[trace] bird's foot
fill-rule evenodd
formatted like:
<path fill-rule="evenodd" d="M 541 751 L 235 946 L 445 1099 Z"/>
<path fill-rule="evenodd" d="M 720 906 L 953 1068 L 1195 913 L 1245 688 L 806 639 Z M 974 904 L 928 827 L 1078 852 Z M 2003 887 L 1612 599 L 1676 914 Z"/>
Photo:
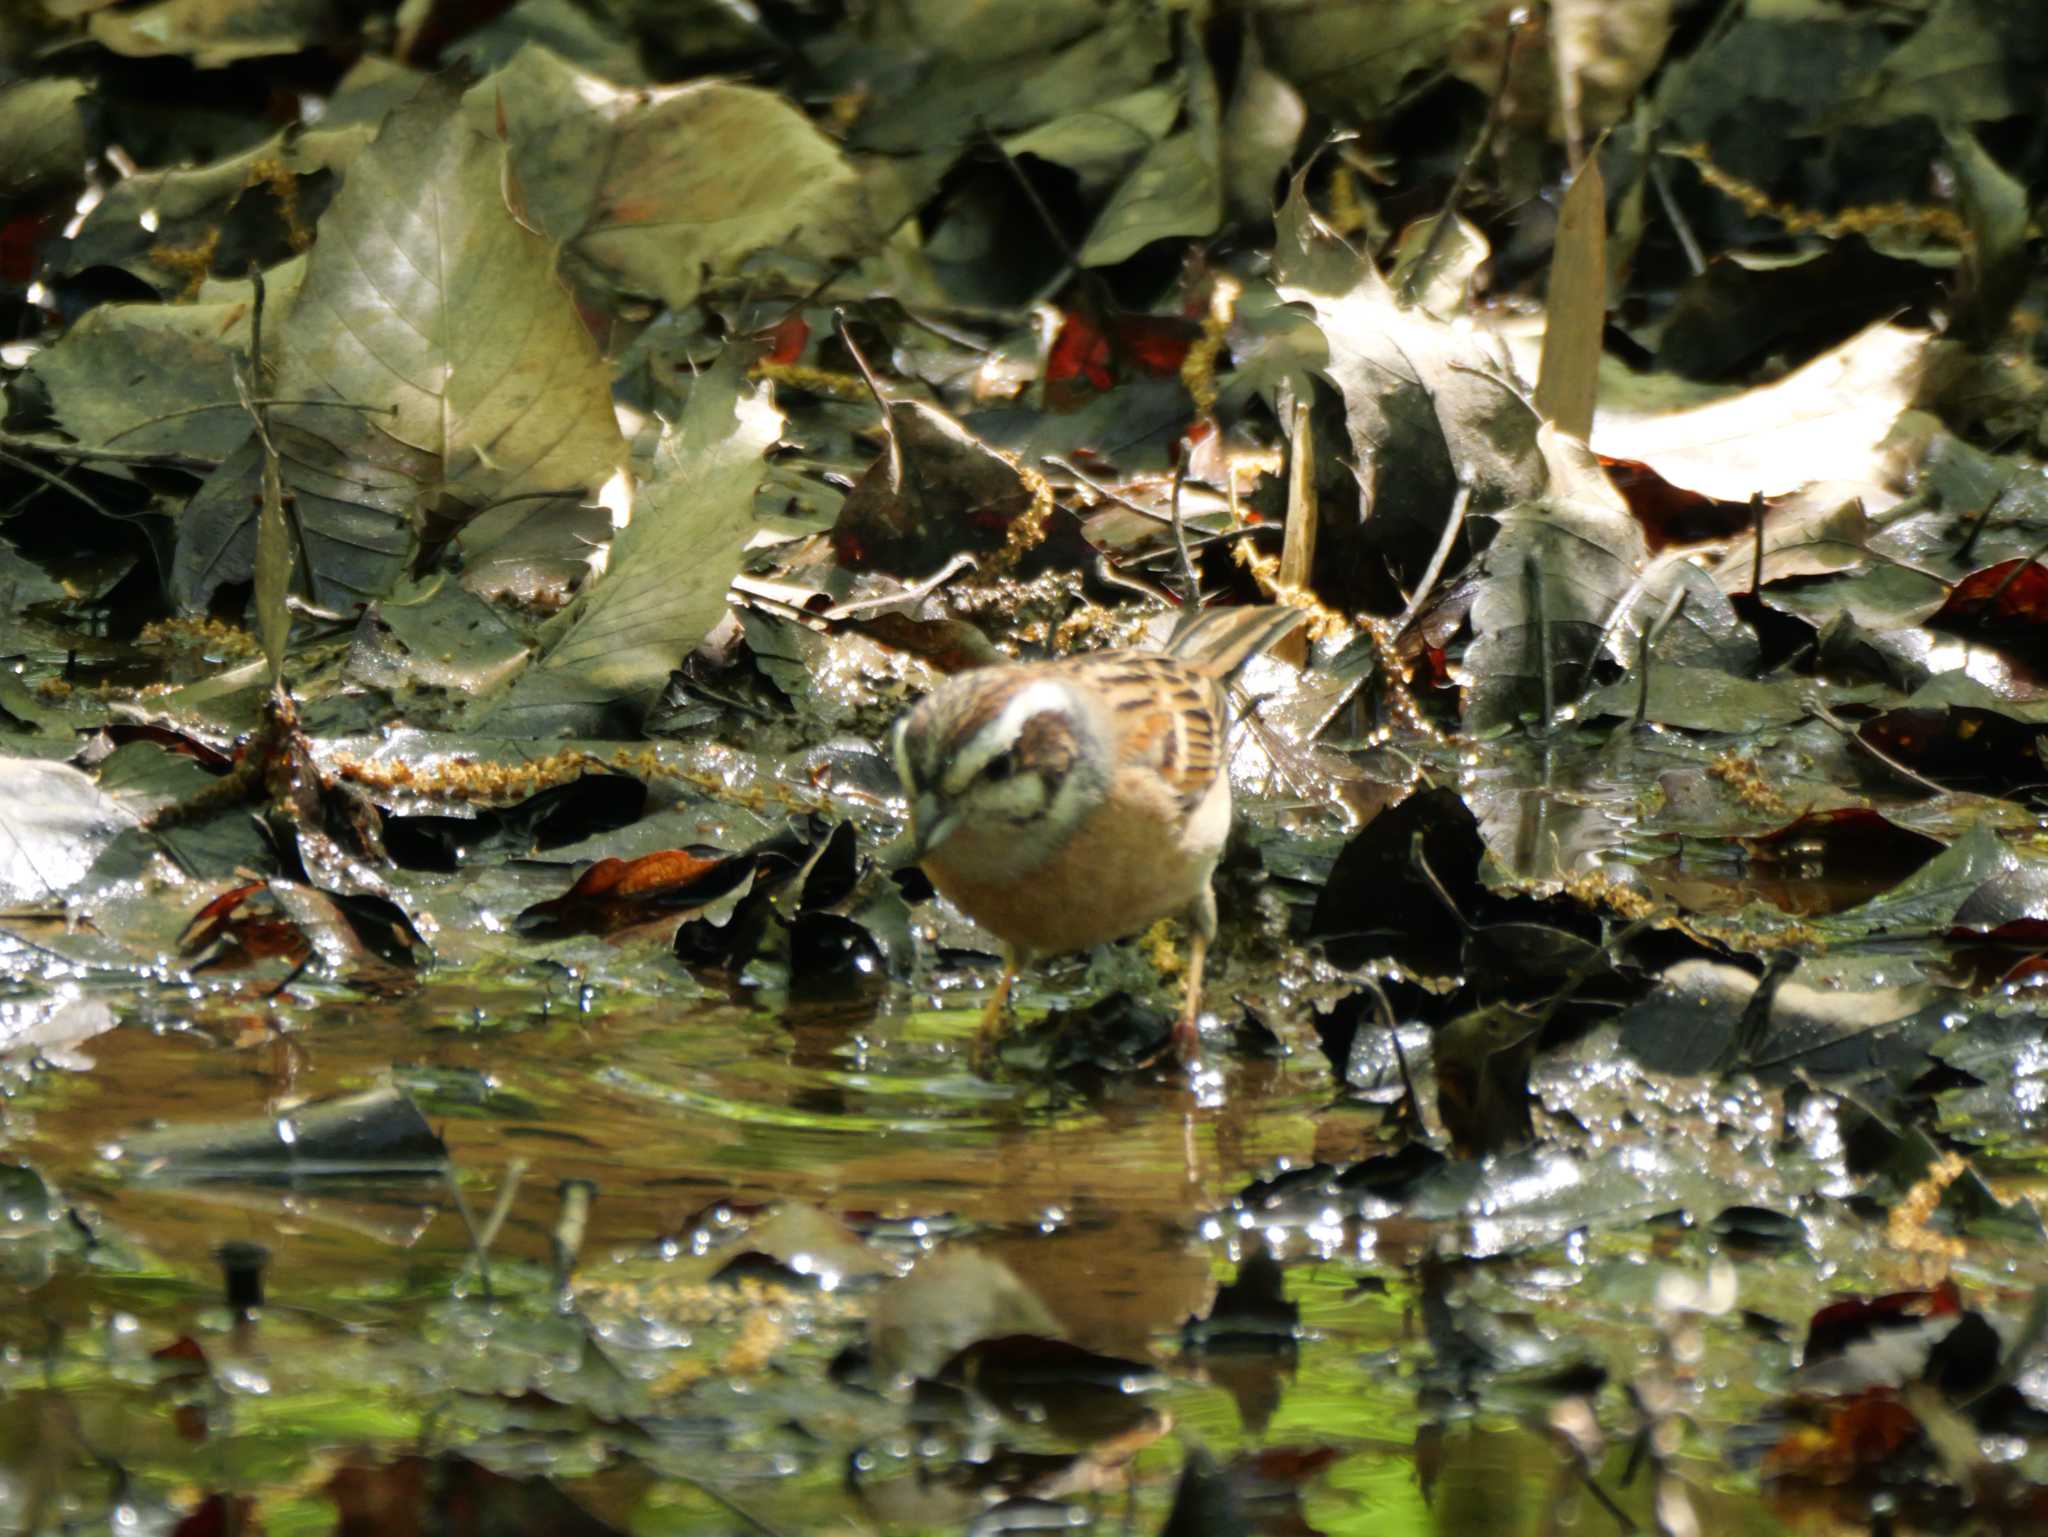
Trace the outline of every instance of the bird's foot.
<path fill-rule="evenodd" d="M 1000 1064 L 998 1049 L 1012 1019 L 1012 993 L 1017 973 L 1015 966 L 1006 966 L 995 992 L 982 1011 L 976 1036 L 970 1051 L 970 1067 L 977 1076 L 989 1077 Z"/>

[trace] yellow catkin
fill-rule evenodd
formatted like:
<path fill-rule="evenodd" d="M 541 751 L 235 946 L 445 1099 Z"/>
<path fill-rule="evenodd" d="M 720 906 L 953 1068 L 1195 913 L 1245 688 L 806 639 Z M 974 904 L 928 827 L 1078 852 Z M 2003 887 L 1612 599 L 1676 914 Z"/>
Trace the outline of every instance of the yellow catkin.
<path fill-rule="evenodd" d="M 865 382 L 857 375 L 839 373 L 799 363 L 785 363 L 762 358 L 749 369 L 749 378 L 768 380 L 817 395 L 849 400 L 864 400 L 870 398 Z"/>
<path fill-rule="evenodd" d="M 314 231 L 304 223 L 300 209 L 297 177 L 275 156 L 260 157 L 251 167 L 246 186 L 266 185 L 270 188 L 278 203 L 279 213 L 292 249 L 299 252 L 307 251 L 313 245 Z"/>
<path fill-rule="evenodd" d="M 178 302 L 189 302 L 197 298 L 208 276 L 221 239 L 221 230 L 216 226 L 193 244 L 182 246 L 161 243 L 151 247 L 148 256 L 150 263 L 181 280 L 181 289 L 175 297 Z"/>
<path fill-rule="evenodd" d="M 1178 975 L 1184 968 L 1184 962 L 1174 941 L 1176 926 L 1173 919 L 1160 919 L 1144 932 L 1139 942 L 1140 949 L 1147 959 L 1162 976 Z"/>
<path fill-rule="evenodd" d="M 259 654 L 261 647 L 255 636 L 248 631 L 215 618 L 175 617 L 146 624 L 138 634 L 138 643 L 144 646 L 164 646 L 201 651 L 223 657 L 249 657 Z"/>
<path fill-rule="evenodd" d="M 369 790 L 440 797 L 461 802 L 512 804 L 591 772 L 614 771 L 645 780 L 663 779 L 684 784 L 721 803 L 761 812 L 778 809 L 804 813 L 827 813 L 831 808 L 828 798 L 773 781 L 747 786 L 734 785 L 718 774 L 664 761 L 653 749 L 623 749 L 604 757 L 577 750 L 565 750 L 542 758 L 515 763 L 452 757 L 421 768 L 401 760 L 368 761 L 346 753 L 334 755 L 329 766 L 334 775 Z"/>
<path fill-rule="evenodd" d="M 720 1362 L 721 1374 L 729 1376 L 758 1374 L 772 1364 L 778 1352 L 789 1341 L 790 1321 L 786 1311 L 764 1307 L 747 1314 L 741 1324 L 738 1337 L 727 1350 Z"/>
<path fill-rule="evenodd" d="M 1832 238 L 1891 230 L 1914 231 L 1960 248 L 1971 246 L 1971 235 L 1961 215 L 1951 209 L 1893 202 L 1849 207 L 1830 214 L 1778 201 L 1766 191 L 1714 165 L 1705 144 L 1672 147 L 1670 152 L 1694 164 L 1705 183 L 1754 217 L 1770 218 L 1791 234 L 1809 234 Z"/>
<path fill-rule="evenodd" d="M 1277 603 L 1300 609 L 1309 616 L 1309 632 L 1316 639 L 1330 639 L 1347 635 L 1354 627 L 1352 621 L 1338 611 L 1327 606 L 1310 589 L 1279 581 L 1279 558 L 1256 551 L 1246 539 L 1238 539 L 1231 545 L 1231 552 L 1237 563 L 1248 571 L 1264 593 Z"/>
<path fill-rule="evenodd" d="M 1725 783 L 1746 807 L 1759 812 L 1776 814 L 1785 812 L 1788 808 L 1782 796 L 1766 781 L 1754 760 L 1731 750 L 1718 755 L 1707 763 L 1707 774 Z"/>
<path fill-rule="evenodd" d="M 1241 284 L 1231 275 L 1218 273 L 1212 282 L 1209 304 L 1202 320 L 1200 333 L 1191 344 L 1180 369 L 1180 379 L 1194 402 L 1200 417 L 1206 420 L 1212 416 L 1218 396 L 1217 367 L 1242 289 Z"/>
<path fill-rule="evenodd" d="M 1370 221 L 1359 193 L 1357 173 L 1349 166 L 1339 162 L 1332 171 L 1329 184 L 1329 221 L 1331 228 L 1341 235 L 1355 234 L 1366 230 Z"/>
<path fill-rule="evenodd" d="M 1889 1213 L 1887 1221 L 1887 1243 L 1895 1251 L 1917 1255 L 1934 1264 L 1938 1270 L 1929 1280 L 1944 1279 L 1951 1263 L 1965 1252 L 1965 1245 L 1956 1236 L 1934 1232 L 1928 1225 L 1948 1187 L 1968 1169 L 1962 1157 L 1949 1152 L 1938 1158 Z"/>
<path fill-rule="evenodd" d="M 1056 500 L 1050 482 L 1036 470 L 1012 460 L 1012 464 L 1032 497 L 1030 504 L 1009 524 L 1004 543 L 980 568 L 981 579 L 1000 575 L 1013 567 L 1022 557 L 1041 543 L 1049 528 Z"/>

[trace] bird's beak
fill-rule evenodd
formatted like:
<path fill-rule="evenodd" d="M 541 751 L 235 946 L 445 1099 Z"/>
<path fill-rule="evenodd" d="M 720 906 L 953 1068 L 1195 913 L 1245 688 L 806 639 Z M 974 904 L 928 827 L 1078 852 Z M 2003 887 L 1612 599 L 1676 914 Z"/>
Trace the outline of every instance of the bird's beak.
<path fill-rule="evenodd" d="M 911 809 L 913 859 L 922 860 L 958 829 L 961 819 L 957 809 L 947 809 L 935 793 L 926 792 L 916 797 Z"/>

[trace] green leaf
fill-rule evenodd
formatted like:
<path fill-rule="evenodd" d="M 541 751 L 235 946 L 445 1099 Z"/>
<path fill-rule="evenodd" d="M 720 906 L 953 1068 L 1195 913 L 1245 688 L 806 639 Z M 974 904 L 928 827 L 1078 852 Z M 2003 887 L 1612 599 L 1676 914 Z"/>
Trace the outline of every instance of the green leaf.
<path fill-rule="evenodd" d="M 657 449 L 654 478 L 642 487 L 632 521 L 613 543 L 609 570 L 564 617 L 559 637 L 505 708 L 514 712 L 545 694 L 553 705 L 571 697 L 646 706 L 674 669 L 725 613 L 726 589 L 756 528 L 753 496 L 767 469 L 763 455 L 779 436 L 783 422 L 766 391 L 743 386 L 730 353 L 695 383 L 683 420 Z"/>
<path fill-rule="evenodd" d="M 58 341 L 32 359 L 27 372 L 44 384 L 57 423 L 79 443 L 138 451 L 155 450 L 218 460 L 227 458 L 248 435 L 248 421 L 235 387 L 236 360 L 249 339 L 249 302 L 239 301 L 182 305 L 105 304 L 88 311 Z M 290 286 L 271 286 L 272 304 L 291 293 Z"/>
<path fill-rule="evenodd" d="M 202 69 L 219 68 L 249 59 L 296 53 L 321 40 L 334 23 L 334 0 L 160 0 L 138 9 L 101 11 L 90 18 L 89 29 L 93 39 L 114 53 L 136 58 L 184 57 Z"/>
<path fill-rule="evenodd" d="M 514 176 L 528 214 L 577 260 L 623 291 L 659 297 L 677 309 L 695 300 L 707 277 L 734 272 L 745 258 L 773 246 L 782 255 L 838 254 L 866 243 L 870 224 L 862 210 L 859 180 L 838 149 L 789 103 L 764 90 L 715 81 L 648 89 L 624 89 L 576 68 L 541 46 L 528 46 L 504 70 L 481 83 L 468 96 L 473 122 L 505 122 Z"/>
<path fill-rule="evenodd" d="M 1205 60 L 1191 50 L 1187 66 L 1187 127 L 1155 143 L 1118 187 L 1096 219 L 1080 256 L 1082 266 L 1106 266 L 1118 263 L 1153 241 L 1180 236 L 1208 236 L 1221 226 L 1224 203 L 1220 120 L 1221 110 L 1213 78 Z"/>

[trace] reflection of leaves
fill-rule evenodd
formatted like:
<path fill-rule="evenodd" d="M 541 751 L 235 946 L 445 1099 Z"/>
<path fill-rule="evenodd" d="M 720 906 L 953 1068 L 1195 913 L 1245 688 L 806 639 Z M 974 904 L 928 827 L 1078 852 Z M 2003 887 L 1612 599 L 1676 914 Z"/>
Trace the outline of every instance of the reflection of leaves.
<path fill-rule="evenodd" d="M 445 1165 L 448 1150 L 407 1094 L 387 1085 L 361 1093 L 310 1101 L 284 1115 L 268 1114 L 240 1120 L 190 1123 L 135 1133 L 120 1143 L 123 1167 L 133 1179 L 282 1177 L 294 1173 L 336 1175 L 440 1174 Z"/>
<path fill-rule="evenodd" d="M 904 1375 L 929 1377 L 963 1348 L 979 1341 L 1024 1334 L 1056 1339 L 1062 1330 L 1036 1294 L 1000 1259 L 967 1250 L 940 1252 L 921 1261 L 911 1273 L 883 1290 L 869 1314 L 868 1334 L 875 1365 L 886 1379 Z"/>

